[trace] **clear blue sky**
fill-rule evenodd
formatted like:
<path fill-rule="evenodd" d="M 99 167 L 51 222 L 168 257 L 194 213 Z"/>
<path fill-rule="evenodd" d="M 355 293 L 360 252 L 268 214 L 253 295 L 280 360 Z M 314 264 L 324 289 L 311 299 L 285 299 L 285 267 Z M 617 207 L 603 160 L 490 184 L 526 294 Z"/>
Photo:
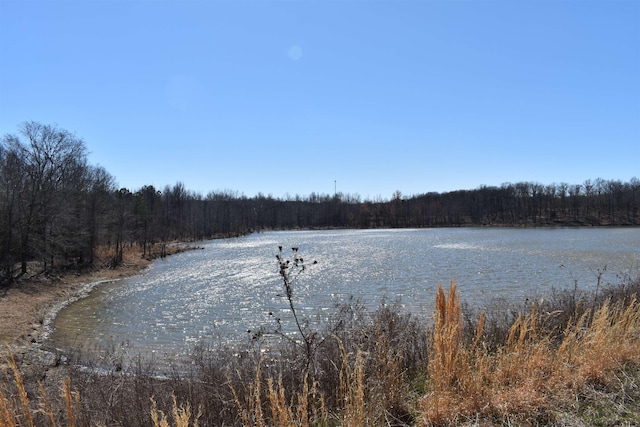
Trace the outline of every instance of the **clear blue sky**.
<path fill-rule="evenodd" d="M 19 124 L 28 120 L 57 125 L 86 140 L 91 163 L 103 165 L 122 186 L 134 190 L 148 184 L 161 188 L 182 181 L 186 188 L 204 194 L 211 190 L 233 190 L 245 195 L 333 193 L 336 180 L 337 190 L 367 198 L 389 198 L 396 189 L 408 195 L 522 181 L 579 183 L 599 177 L 626 181 L 640 174 L 640 1 L 432 1 L 300 0 L 278 1 L 143 1 L 18 1 L 0 0 L 0 134 L 16 133 Z"/>

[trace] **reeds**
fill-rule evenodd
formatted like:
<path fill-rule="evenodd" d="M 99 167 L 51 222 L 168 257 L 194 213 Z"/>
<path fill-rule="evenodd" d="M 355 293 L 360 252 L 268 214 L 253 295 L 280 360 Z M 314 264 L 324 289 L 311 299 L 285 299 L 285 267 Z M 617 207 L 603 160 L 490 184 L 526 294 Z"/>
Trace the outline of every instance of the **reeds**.
<path fill-rule="evenodd" d="M 478 417 L 493 419 L 510 419 L 546 421 L 555 408 L 572 405 L 566 396 L 574 396 L 587 385 L 594 382 L 606 383 L 613 373 L 629 363 L 640 364 L 640 307 L 635 297 L 626 303 L 612 305 L 606 301 L 595 311 L 588 310 L 578 318 L 569 322 L 562 333 L 561 341 L 555 340 L 553 331 L 546 331 L 542 326 L 544 319 L 533 304 L 528 314 L 518 316 L 509 329 L 506 340 L 503 344 L 492 350 L 482 344 L 482 326 L 484 319 L 479 320 L 475 339 L 463 342 L 461 332 L 461 316 L 459 310 L 459 297 L 452 283 L 447 297 L 439 287 L 436 300 L 436 316 L 433 334 L 432 356 L 429 362 L 429 391 L 421 400 L 422 424 L 427 425 L 444 425 Z"/>

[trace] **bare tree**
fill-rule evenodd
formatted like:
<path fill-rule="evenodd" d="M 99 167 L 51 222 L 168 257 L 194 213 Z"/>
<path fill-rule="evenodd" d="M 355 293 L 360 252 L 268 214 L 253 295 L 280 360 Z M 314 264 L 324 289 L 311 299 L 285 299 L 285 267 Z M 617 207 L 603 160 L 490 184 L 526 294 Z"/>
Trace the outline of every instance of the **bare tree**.
<path fill-rule="evenodd" d="M 18 172 L 24 180 L 17 205 L 19 237 L 19 258 L 22 274 L 27 273 L 27 260 L 37 257 L 46 264 L 52 262 L 55 250 L 54 236 L 65 231 L 55 229 L 60 226 L 62 214 L 61 209 L 68 200 L 61 201 L 60 197 L 72 187 L 79 185 L 79 178 L 86 168 L 86 149 L 83 141 L 69 132 L 50 125 L 45 125 L 33 121 L 22 124 L 19 128 L 19 136 L 11 135 L 4 136 L 5 149 L 21 160 Z"/>

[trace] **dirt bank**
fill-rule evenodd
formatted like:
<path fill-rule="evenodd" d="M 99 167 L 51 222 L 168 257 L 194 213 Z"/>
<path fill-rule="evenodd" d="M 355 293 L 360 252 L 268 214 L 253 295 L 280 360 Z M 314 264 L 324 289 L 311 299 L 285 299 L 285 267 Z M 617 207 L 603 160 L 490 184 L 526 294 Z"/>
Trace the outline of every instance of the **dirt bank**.
<path fill-rule="evenodd" d="M 21 280 L 6 290 L 0 290 L 0 356 L 6 353 L 8 348 L 16 356 L 26 353 L 39 343 L 43 337 L 45 321 L 53 309 L 70 300 L 76 299 L 83 292 L 87 289 L 87 285 L 100 283 L 132 276 L 138 274 L 149 266 L 153 259 L 159 256 L 160 252 L 151 256 L 143 257 L 141 252 L 132 249 L 125 253 L 123 263 L 114 269 L 108 267 L 93 269 L 79 274 L 75 273 L 51 275 L 33 275 L 29 278 Z M 195 247 L 175 244 L 166 246 L 166 254 L 170 255 L 187 250 L 196 249 Z"/>

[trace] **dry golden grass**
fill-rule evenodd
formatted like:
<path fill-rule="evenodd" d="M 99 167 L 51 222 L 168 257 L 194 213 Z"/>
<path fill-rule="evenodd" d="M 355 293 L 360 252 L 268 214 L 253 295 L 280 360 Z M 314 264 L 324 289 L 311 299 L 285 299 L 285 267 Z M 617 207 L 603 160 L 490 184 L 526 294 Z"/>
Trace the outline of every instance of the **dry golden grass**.
<path fill-rule="evenodd" d="M 335 376 L 331 387 L 310 378 L 308 370 L 285 372 L 278 370 L 276 360 L 256 358 L 256 364 L 248 363 L 242 371 L 229 370 L 227 392 L 228 424 L 250 426 L 281 426 L 454 425 L 466 423 L 475 425 L 514 424 L 538 425 L 585 415 L 586 425 L 594 417 L 600 416 L 608 423 L 621 421 L 635 424 L 640 418 L 640 411 L 632 408 L 640 380 L 640 304 L 633 296 L 616 303 L 605 302 L 590 310 L 583 310 L 563 328 L 549 328 L 549 314 L 532 305 L 528 313 L 517 316 L 497 345 L 492 333 L 486 332 L 484 315 L 479 317 L 474 330 L 466 330 L 458 292 L 453 282 L 447 292 L 438 286 L 435 315 L 429 338 L 419 333 L 422 354 L 428 354 L 428 362 L 408 367 L 402 353 L 403 341 L 393 341 L 392 327 L 377 325 L 367 331 L 372 338 L 367 347 L 361 342 L 335 338 L 326 341 L 331 363 L 322 368 Z M 81 406 L 79 393 L 72 390 L 69 379 L 62 381 L 60 397 L 40 384 L 27 387 L 14 358 L 9 353 L 0 377 L 0 427 L 109 425 L 111 418 L 99 415 L 86 399 Z M 210 414 L 201 419 L 203 400 L 195 400 L 197 394 L 187 395 L 165 387 L 160 399 L 164 412 L 145 394 L 145 404 L 137 406 L 136 421 L 159 427 L 195 427 L 201 422 L 210 425 L 216 418 Z M 610 414 L 602 409 L 597 401 L 603 392 L 611 402 L 621 402 L 625 413 Z M 389 402 L 402 402 L 411 416 L 397 418 Z M 116 390 L 129 378 L 116 376 Z M 592 402 L 593 409 L 583 407 L 584 395 Z M 410 385 L 418 382 L 418 377 L 424 380 L 419 390 Z M 222 370 L 218 383 L 225 383 Z M 192 412 L 192 407 L 198 407 L 197 415 Z M 93 396 L 83 391 L 84 398 Z"/>
<path fill-rule="evenodd" d="M 54 427 L 62 424 L 56 422 L 56 412 L 63 413 L 66 426 L 75 427 L 80 405 L 80 396 L 78 392 L 72 391 L 69 378 L 64 380 L 61 389 L 61 397 L 57 408 L 52 405 L 42 384 L 38 384 L 39 396 L 38 402 L 32 404 L 29 398 L 24 381 L 13 356 L 10 351 L 5 361 L 8 368 L 3 374 L 5 382 L 0 383 L 0 427 L 16 427 L 27 426 L 32 427 L 46 425 Z M 41 415 L 38 422 L 36 422 L 36 415 Z"/>
<path fill-rule="evenodd" d="M 190 404 L 178 405 L 176 396 L 172 395 L 173 402 L 172 415 L 175 427 L 198 427 L 198 420 L 201 415 L 200 409 L 198 413 L 191 422 L 192 413 Z M 151 397 L 151 408 L 150 413 L 152 422 L 154 427 L 172 427 L 165 413 L 157 408 L 156 401 Z"/>
<path fill-rule="evenodd" d="M 436 295 L 436 307 L 432 346 L 428 371 L 433 392 L 437 393 L 449 390 L 458 380 L 462 374 L 461 369 L 465 366 L 461 361 L 462 339 L 463 327 L 459 296 L 456 291 L 456 284 L 451 282 L 448 298 L 440 285 Z"/>
<path fill-rule="evenodd" d="M 473 343 L 463 344 L 461 335 L 462 323 L 459 307 L 459 297 L 452 283 L 447 297 L 439 286 L 436 302 L 436 316 L 433 334 L 432 356 L 429 363 L 429 392 L 421 399 L 422 425 L 441 425 L 454 424 L 463 419 L 485 418 L 530 420 L 549 415 L 554 406 L 570 405 L 568 399 L 580 391 L 585 385 L 595 382 L 606 382 L 614 370 L 621 369 L 627 362 L 640 363 L 640 306 L 635 299 L 625 306 L 612 306 L 607 302 L 594 312 L 588 312 L 567 326 L 560 344 L 553 342 L 549 333 L 543 333 L 539 324 L 541 317 L 533 307 L 527 316 L 520 315 L 510 328 L 507 340 L 497 351 L 489 352 L 481 343 L 482 333 L 480 325 Z"/>
<path fill-rule="evenodd" d="M 343 344 L 339 341 L 342 363 L 339 376 L 340 380 L 340 385 L 338 393 L 338 402 L 341 402 L 340 417 L 344 426 L 359 426 L 370 425 L 367 410 L 365 391 L 364 361 L 362 352 L 358 351 L 355 356 L 355 360 L 352 367 L 349 362 L 349 355 L 345 350 Z"/>
<path fill-rule="evenodd" d="M 282 383 L 281 376 L 276 383 L 271 377 L 267 381 L 268 398 L 267 399 L 271 420 L 267 425 L 273 425 L 287 427 L 321 425 L 326 425 L 328 421 L 329 416 L 325 405 L 323 396 L 319 394 L 315 383 L 309 389 L 308 376 L 305 376 L 303 383 L 303 389 L 288 401 L 285 394 L 285 388 Z M 262 422 L 266 422 L 263 418 Z"/>
<path fill-rule="evenodd" d="M 3 373 L 4 381 L 0 383 L 0 427 L 33 427 L 48 426 L 55 427 L 59 426 L 76 427 L 80 408 L 80 393 L 71 390 L 71 381 L 67 378 L 62 382 L 61 397 L 52 404 L 43 385 L 38 383 L 39 397 L 37 402 L 30 401 L 22 376 L 13 356 L 10 353 L 5 362 L 9 368 Z M 175 427 L 197 427 L 200 411 L 192 418 L 191 407 L 188 403 L 182 406 L 177 404 L 177 400 L 174 394 L 172 416 Z M 164 413 L 157 409 L 156 402 L 151 398 L 151 417 L 154 427 L 168 427 L 172 426 Z"/>
<path fill-rule="evenodd" d="M 364 359 L 362 351 L 354 355 L 348 353 L 342 343 L 338 340 L 341 353 L 341 363 L 339 375 L 340 381 L 336 397 L 339 406 L 334 413 L 330 414 L 325 405 L 325 396 L 318 392 L 316 383 L 309 385 L 308 376 L 304 376 L 302 390 L 294 393 L 287 393 L 280 377 L 276 380 L 272 378 L 266 378 L 266 389 L 263 389 L 263 380 L 259 362 L 255 377 L 249 387 L 249 396 L 243 401 L 229 379 L 229 384 L 240 415 L 242 426 L 261 426 L 302 427 L 336 425 L 357 427 L 371 425 L 366 396 L 366 388 L 364 372 Z"/>
<path fill-rule="evenodd" d="M 229 373 L 227 373 L 227 381 L 235 402 L 243 426 L 244 425 L 252 425 L 252 421 L 255 421 L 254 426 L 260 427 L 265 425 L 263 412 L 262 409 L 262 383 L 261 366 L 262 360 L 259 360 L 257 365 L 255 378 L 251 384 L 244 400 L 233 385 Z"/>

